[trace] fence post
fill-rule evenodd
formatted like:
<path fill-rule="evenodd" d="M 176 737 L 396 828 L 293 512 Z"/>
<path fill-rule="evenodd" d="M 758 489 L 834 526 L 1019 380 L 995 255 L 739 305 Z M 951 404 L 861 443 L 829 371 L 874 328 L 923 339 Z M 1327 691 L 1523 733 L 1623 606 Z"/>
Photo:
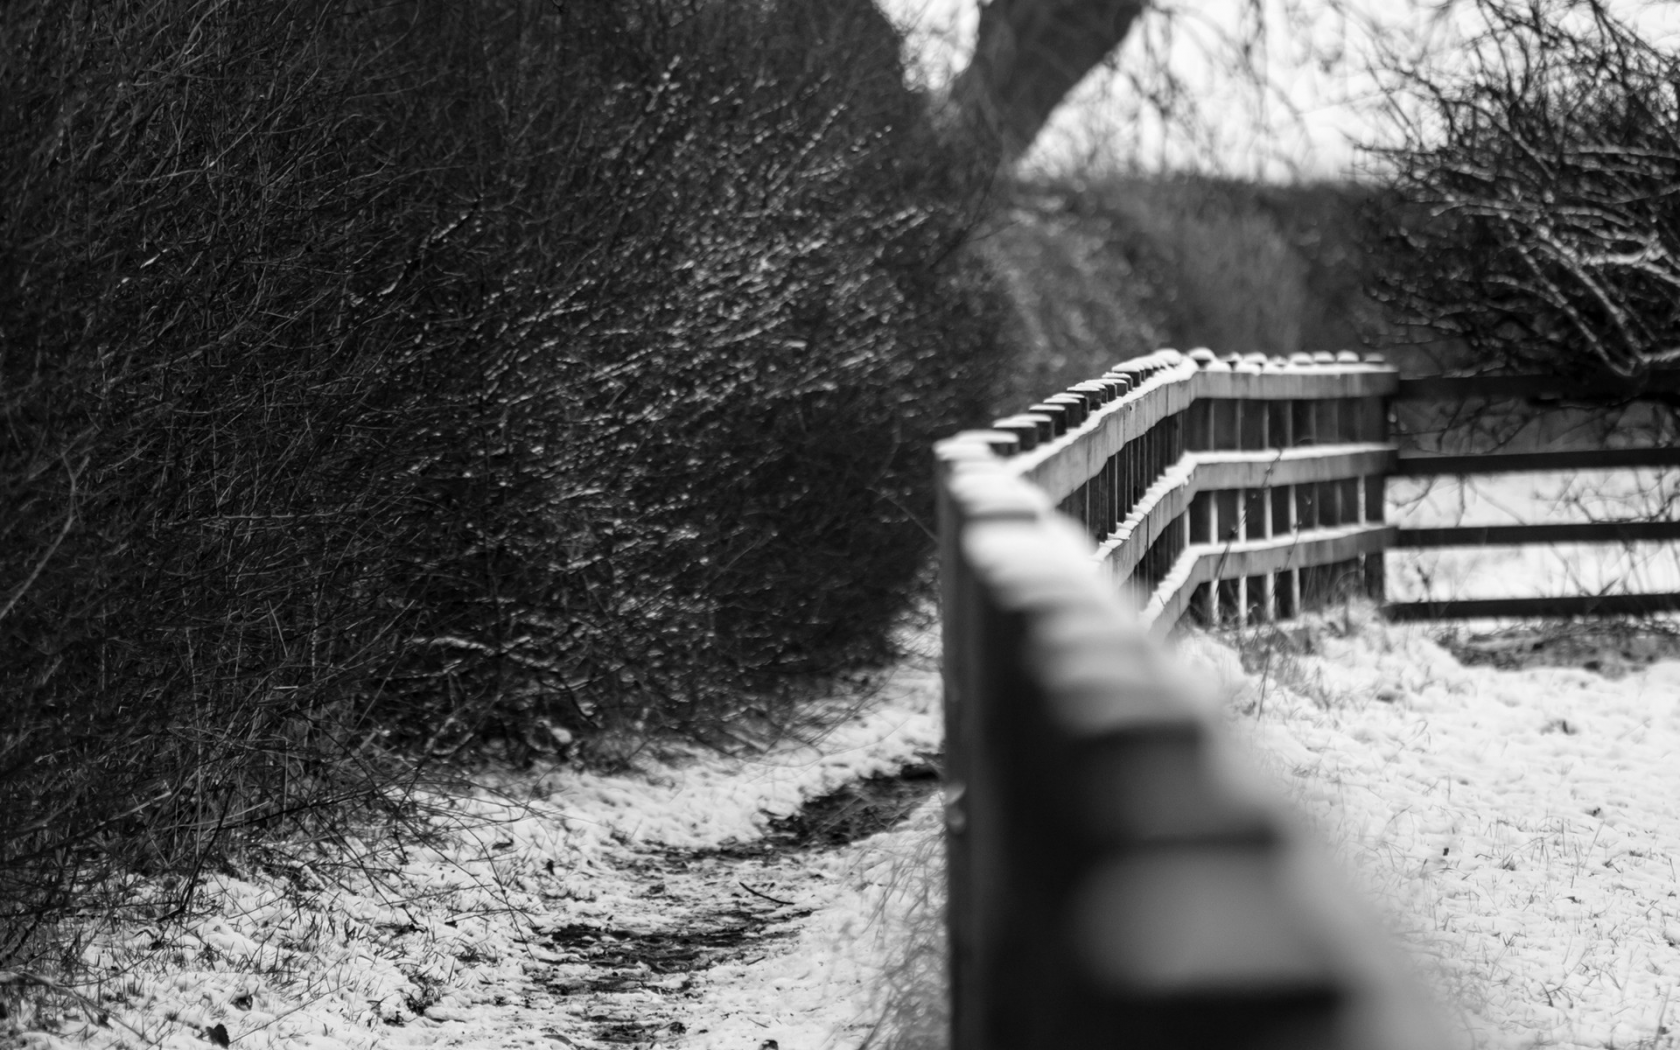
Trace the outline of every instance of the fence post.
<path fill-rule="evenodd" d="M 1386 551 L 1379 550 L 1364 556 L 1362 579 L 1364 593 L 1380 606 L 1386 601 Z M 1374 474 L 1363 479 L 1365 511 L 1365 520 L 1372 524 L 1382 524 L 1386 519 L 1386 474 Z M 1390 438 L 1390 399 L 1385 397 L 1368 399 L 1369 426 L 1369 440 L 1387 445 Z M 1380 365 L 1386 363 L 1380 354 L 1368 354 L 1365 359 L 1367 363 Z"/>
<path fill-rule="evenodd" d="M 956 467 L 957 446 L 941 442 L 934 454 L 942 647 L 943 715 L 945 730 L 944 782 L 946 814 L 947 969 L 951 1007 L 952 1050 L 970 1050 L 977 1045 L 970 1041 L 962 1019 L 971 1011 L 970 971 L 973 955 L 972 908 L 969 889 L 971 864 L 966 833 L 966 800 L 962 798 L 968 777 L 969 736 L 966 724 L 970 661 L 977 656 L 972 647 L 975 583 L 959 548 L 962 522 L 950 489 L 951 476 Z"/>
<path fill-rule="evenodd" d="M 996 872 L 996 858 L 985 853 L 986 842 L 975 842 L 974 826 L 996 821 L 987 808 L 999 804 L 985 749 L 999 734 L 987 724 L 997 717 L 996 683 L 1011 670 L 1007 647 L 998 644 L 999 633 L 1007 629 L 961 548 L 966 531 L 976 523 L 1038 519 L 1039 509 L 1034 504 L 1007 496 L 964 509 L 953 495 L 961 471 L 991 465 L 993 451 L 1006 453 L 1020 447 L 1012 433 L 968 432 L 936 446 L 935 472 L 939 535 L 944 702 L 946 733 L 945 778 L 946 806 L 948 975 L 950 994 L 951 1050 L 992 1050 L 994 1043 L 985 1007 L 995 993 L 996 980 L 982 969 L 982 945 L 998 910 L 990 881 Z"/>
<path fill-rule="evenodd" d="M 1243 539 L 1252 541 L 1270 538 L 1272 486 L 1267 484 L 1243 490 Z M 1270 401 L 1247 401 L 1242 412 L 1243 426 L 1241 448 L 1245 451 L 1265 451 L 1271 442 L 1269 433 L 1273 418 Z M 1244 623 L 1271 620 L 1273 615 L 1272 574 L 1247 576 L 1242 582 L 1243 597 L 1242 618 Z M 1256 374 L 1262 371 L 1263 357 L 1258 362 L 1249 357 L 1238 370 Z"/>
<path fill-rule="evenodd" d="M 1193 545 L 1212 543 L 1217 535 L 1217 506 L 1212 492 L 1198 492 L 1192 499 L 1186 514 L 1188 543 Z M 1214 584 L 1210 582 L 1197 585 L 1189 606 L 1192 615 L 1200 618 L 1210 627 L 1217 624 L 1217 599 Z"/>
<path fill-rule="evenodd" d="M 1224 550 L 1242 538 L 1240 517 L 1242 489 L 1223 489 L 1216 493 L 1215 506 L 1217 515 L 1215 541 Z M 1217 579 L 1210 584 L 1218 598 L 1213 627 L 1227 621 L 1241 623 L 1245 610 L 1241 592 L 1241 579 Z"/>

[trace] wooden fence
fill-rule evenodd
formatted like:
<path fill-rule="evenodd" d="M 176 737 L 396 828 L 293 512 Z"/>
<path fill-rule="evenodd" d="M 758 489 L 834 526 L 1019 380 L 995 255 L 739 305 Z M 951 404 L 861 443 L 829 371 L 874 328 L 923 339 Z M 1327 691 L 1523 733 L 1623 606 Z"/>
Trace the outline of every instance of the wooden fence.
<path fill-rule="evenodd" d="M 1604 406 L 1646 399 L 1675 400 L 1680 394 L 1680 371 L 1669 370 L 1647 376 L 1635 386 L 1631 381 L 1569 382 L 1556 376 L 1516 375 L 1401 379 L 1394 394 L 1397 400 L 1449 404 L 1459 416 L 1486 403 L 1521 400 L 1542 405 Z M 1406 450 L 1393 466 L 1392 477 L 1469 476 L 1514 473 L 1680 467 L 1680 446 L 1523 452 L 1493 451 L 1453 456 Z M 1397 530 L 1392 545 L 1404 549 L 1499 545 L 1624 543 L 1680 540 L 1680 520 L 1648 520 L 1412 528 Z M 1680 610 L 1680 592 L 1659 592 L 1386 602 L 1383 613 L 1394 620 L 1494 617 L 1514 618 L 1644 614 Z"/>
<path fill-rule="evenodd" d="M 967 433 L 939 445 L 953 1043 L 955 1050 L 1092 1047 L 1422 1047 L 1443 1045 L 1427 1011 L 1416 1005 L 1383 948 L 1283 814 L 1217 747 L 1218 731 L 1165 661 L 1154 638 L 1186 612 L 1210 618 L 1256 610 L 1285 615 L 1341 586 L 1381 587 L 1380 555 L 1393 530 L 1382 522 L 1380 484 L 1396 453 L 1384 440 L 1384 400 L 1397 389 L 1393 369 L 1356 360 L 1224 361 L 1165 352 L 1127 364 L 985 431 Z M 1142 599 L 1142 620 L 1125 609 L 1117 582 Z"/>
<path fill-rule="evenodd" d="M 1399 387 L 1394 369 L 1350 354 L 1219 360 L 1206 350 L 1183 356 L 1171 351 L 1121 364 L 1106 375 L 995 423 L 992 430 L 967 432 L 940 446 L 943 460 L 962 448 L 983 447 L 1080 524 L 1097 544 L 1099 561 L 1115 586 L 1139 595 L 1145 621 L 1162 634 L 1187 613 L 1204 622 L 1289 615 L 1354 586 L 1382 597 L 1382 551 L 1393 543 L 1394 530 L 1383 522 L 1383 480 L 1398 459 L 1387 439 L 1387 401 Z"/>
<path fill-rule="evenodd" d="M 1398 529 L 1384 521 L 1385 477 L 1518 470 L 1680 465 L 1680 450 L 1653 449 L 1466 457 L 1403 455 L 1389 439 L 1390 402 L 1396 398 L 1536 397 L 1558 386 L 1541 378 L 1403 381 L 1384 363 L 1347 354 L 1268 359 L 1163 352 L 1129 362 L 982 430 L 963 433 L 937 446 L 946 701 L 952 1014 L 954 1050 L 1125 1045 L 1156 1047 L 1418 1047 L 1442 1045 L 1440 1032 L 1387 963 L 1387 953 L 1293 835 L 1288 818 L 1220 757 L 1216 730 L 1162 657 L 1154 640 L 1186 616 L 1208 623 L 1280 618 L 1354 590 L 1384 598 L 1383 552 L 1391 547 L 1680 538 L 1680 522 Z M 1606 613 L 1680 606 L 1680 594 L 1387 604 L 1395 617 Z"/>

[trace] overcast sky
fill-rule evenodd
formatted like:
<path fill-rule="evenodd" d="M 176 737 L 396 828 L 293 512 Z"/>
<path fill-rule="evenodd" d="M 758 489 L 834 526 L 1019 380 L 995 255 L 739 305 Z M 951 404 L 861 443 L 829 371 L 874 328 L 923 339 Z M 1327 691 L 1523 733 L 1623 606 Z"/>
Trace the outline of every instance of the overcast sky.
<path fill-rule="evenodd" d="M 1384 93 L 1372 68 L 1380 52 L 1450 62 L 1462 24 L 1439 16 L 1440 0 L 1159 0 L 1129 35 L 1113 70 L 1094 73 L 1057 114 L 1028 161 L 1053 170 L 1088 164 L 1157 168 L 1190 166 L 1248 178 L 1347 177 L 1368 169 L 1372 161 L 1358 146 L 1385 139 Z M 964 61 L 972 47 L 976 0 L 879 0 L 888 14 L 908 29 L 913 52 L 936 84 Z M 1680 3 L 1664 0 L 1612 0 L 1651 33 L 1670 35 L 1680 28 Z M 1147 91 L 1169 100 L 1174 117 L 1164 122 L 1144 99 Z"/>

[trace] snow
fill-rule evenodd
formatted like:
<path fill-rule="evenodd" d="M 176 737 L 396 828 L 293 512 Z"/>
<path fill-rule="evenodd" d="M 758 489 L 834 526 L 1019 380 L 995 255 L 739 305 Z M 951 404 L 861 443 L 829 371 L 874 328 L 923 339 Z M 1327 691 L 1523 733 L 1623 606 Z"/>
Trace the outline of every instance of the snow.
<path fill-rule="evenodd" d="M 1399 601 L 1579 594 L 1680 591 L 1680 548 L 1659 541 L 1616 544 L 1570 544 L 1390 551 L 1387 558 L 1390 597 Z M 1394 522 L 1405 527 L 1671 519 L 1680 497 L 1680 473 L 1644 468 L 1602 472 L 1547 472 L 1472 479 L 1390 479 L 1388 493 Z"/>
<path fill-rule="evenodd" d="M 942 744 L 936 704 L 929 702 L 925 690 L 937 690 L 937 681 L 920 674 L 912 687 L 901 678 L 893 687 L 900 695 L 884 706 L 863 713 L 807 745 L 779 751 L 758 761 L 722 761 L 701 758 L 686 766 L 632 775 L 602 776 L 565 768 L 539 777 L 535 790 L 558 801 L 574 841 L 617 841 L 632 845 L 657 845 L 696 849 L 757 838 L 768 818 L 794 814 L 805 799 L 820 796 L 850 781 L 898 769 L 915 750 L 937 751 Z"/>
<path fill-rule="evenodd" d="M 1236 646 L 1204 637 L 1187 641 L 1182 651 L 1203 674 L 1223 682 L 1231 698 L 1231 726 L 1314 820 L 1425 967 L 1441 998 L 1458 1013 L 1477 1047 L 1674 1047 L 1673 1016 L 1680 1003 L 1680 879 L 1675 866 L 1680 836 L 1680 663 L 1664 662 L 1614 680 L 1569 667 L 1509 671 L 1461 666 L 1419 626 L 1384 624 L 1359 609 L 1237 639 Z"/>

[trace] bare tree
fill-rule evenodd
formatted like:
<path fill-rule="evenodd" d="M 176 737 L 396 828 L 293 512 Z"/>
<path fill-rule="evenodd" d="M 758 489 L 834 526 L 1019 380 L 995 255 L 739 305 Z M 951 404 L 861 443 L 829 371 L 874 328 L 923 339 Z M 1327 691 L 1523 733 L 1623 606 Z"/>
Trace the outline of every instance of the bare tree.
<path fill-rule="evenodd" d="M 1070 91 L 1122 43 L 1133 24 L 1148 5 L 1146 0 L 992 0 L 981 7 L 977 40 L 970 62 L 953 83 L 951 97 L 958 128 L 1007 165 L 1019 158 L 1030 146 L 1050 116 Z"/>

